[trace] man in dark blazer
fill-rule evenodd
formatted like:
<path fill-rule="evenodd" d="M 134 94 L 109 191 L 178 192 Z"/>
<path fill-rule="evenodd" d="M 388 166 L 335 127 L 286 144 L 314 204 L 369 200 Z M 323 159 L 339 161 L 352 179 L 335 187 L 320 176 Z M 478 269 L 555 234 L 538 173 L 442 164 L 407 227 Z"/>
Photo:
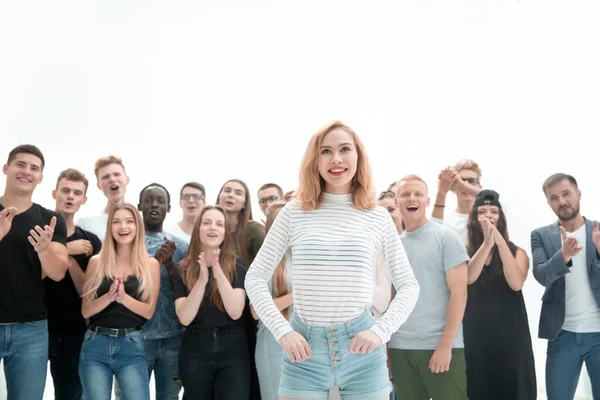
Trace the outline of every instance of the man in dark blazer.
<path fill-rule="evenodd" d="M 574 177 L 559 173 L 551 176 L 545 181 L 542 187 L 549 205 L 558 217 L 558 221 L 550 225 L 534 230 L 531 235 L 531 244 L 533 256 L 533 274 L 537 281 L 545 287 L 539 327 L 539 337 L 548 339 L 546 370 L 546 387 L 549 400 L 573 400 L 584 361 L 591 381 L 594 400 L 600 400 L 600 235 L 597 222 L 585 219 L 580 212 L 581 193 Z"/>

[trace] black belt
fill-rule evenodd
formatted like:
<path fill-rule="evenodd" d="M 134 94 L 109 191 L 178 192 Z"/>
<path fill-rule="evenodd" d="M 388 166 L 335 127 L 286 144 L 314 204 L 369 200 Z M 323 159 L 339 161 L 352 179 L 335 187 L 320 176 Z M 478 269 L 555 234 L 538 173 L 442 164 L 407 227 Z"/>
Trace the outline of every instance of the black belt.
<path fill-rule="evenodd" d="M 140 326 L 129 328 L 109 328 L 90 325 L 89 330 L 96 334 L 99 334 L 114 337 L 127 335 L 127 334 L 141 330 L 143 328 Z"/>

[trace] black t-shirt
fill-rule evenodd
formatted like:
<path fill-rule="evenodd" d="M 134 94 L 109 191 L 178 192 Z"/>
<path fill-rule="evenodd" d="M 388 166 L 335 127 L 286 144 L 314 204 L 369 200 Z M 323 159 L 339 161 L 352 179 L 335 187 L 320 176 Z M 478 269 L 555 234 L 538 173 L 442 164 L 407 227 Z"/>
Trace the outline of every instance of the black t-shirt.
<path fill-rule="evenodd" d="M 197 314 L 190 326 L 206 328 L 218 328 L 230 326 L 238 324 L 242 326 L 242 319 L 234 320 L 228 315 L 226 311 L 221 311 L 216 305 L 211 302 L 210 297 L 213 284 L 216 284 L 212 276 L 212 268 L 208 268 L 209 274 L 209 281 L 205 289 L 204 296 Z M 175 300 L 188 296 L 189 292 L 184 283 L 178 268 L 171 274 L 171 282 Z M 235 289 L 244 289 L 244 283 L 246 271 L 246 264 L 242 258 L 236 256 L 236 272 L 231 286 Z"/>
<path fill-rule="evenodd" d="M 48 328 L 50 337 L 67 337 L 83 335 L 86 330 L 86 323 L 81 312 L 82 302 L 81 298 L 76 290 L 72 279 L 68 271 L 63 280 L 56 282 L 48 278 L 44 279 L 45 292 L 45 302 L 47 310 Z M 93 252 L 92 256 L 99 253 L 102 244 L 99 238 L 94 234 L 81 228 L 76 226 L 74 234 L 67 238 L 67 243 L 78 240 L 88 240 L 91 244 L 93 248 Z M 80 254 L 71 256 L 76 260 L 81 269 L 85 272 L 90 258 L 85 254 Z"/>
<path fill-rule="evenodd" d="M 101 327 L 112 328 L 133 328 L 143 325 L 146 321 L 146 319 L 130 310 L 123 305 L 115 301 L 111 303 L 104 309 L 90 318 L 90 324 Z M 123 284 L 126 293 L 137 300 L 140 300 L 140 294 L 138 293 L 139 285 L 138 279 L 134 275 L 127 277 Z M 114 280 L 105 277 L 97 291 L 97 297 L 101 297 L 108 292 Z"/>
<path fill-rule="evenodd" d="M 44 302 L 44 285 L 41 278 L 42 274 L 42 269 L 39 257 L 28 239 L 30 235 L 29 231 L 38 225 L 43 229 L 45 225 L 50 225 L 51 217 L 56 216 L 57 220 L 52 241 L 66 245 L 66 225 L 62 215 L 34 203 L 29 209 L 15 216 L 9 232 L 0 242 L 0 323 L 18 323 L 42 320 L 46 318 L 46 308 Z M 5 208 L 0 204 L 0 212 Z"/>

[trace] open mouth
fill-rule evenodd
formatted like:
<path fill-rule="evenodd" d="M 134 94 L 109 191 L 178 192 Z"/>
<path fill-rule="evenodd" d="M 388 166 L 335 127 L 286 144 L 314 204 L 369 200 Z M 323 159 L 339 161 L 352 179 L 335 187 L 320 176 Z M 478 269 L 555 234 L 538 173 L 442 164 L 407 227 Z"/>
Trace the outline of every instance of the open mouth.
<path fill-rule="evenodd" d="M 151 217 L 156 218 L 160 217 L 160 213 L 157 211 L 151 211 L 150 214 Z"/>
<path fill-rule="evenodd" d="M 124 231 L 126 232 L 120 232 L 117 234 L 121 237 L 126 237 L 130 235 L 132 233 L 128 231 Z"/>
<path fill-rule="evenodd" d="M 206 237 L 213 238 L 218 238 L 218 235 L 215 233 L 210 233 L 206 235 L 208 236 Z"/>
<path fill-rule="evenodd" d="M 66 207 L 71 207 L 75 204 L 71 202 L 67 202 L 65 203 Z"/>
<path fill-rule="evenodd" d="M 111 185 L 110 188 L 110 190 L 114 192 L 119 190 L 119 186 L 117 185 Z"/>
<path fill-rule="evenodd" d="M 235 202 L 231 201 L 226 201 L 225 200 L 224 205 L 228 207 L 233 207 L 235 204 Z"/>
<path fill-rule="evenodd" d="M 406 207 L 407 211 L 410 213 L 416 213 L 418 211 L 419 207 L 415 205 L 410 205 Z"/>
<path fill-rule="evenodd" d="M 327 171 L 333 176 L 337 177 L 341 176 L 345 174 L 347 170 L 347 168 L 337 167 L 336 168 L 332 168 Z"/>

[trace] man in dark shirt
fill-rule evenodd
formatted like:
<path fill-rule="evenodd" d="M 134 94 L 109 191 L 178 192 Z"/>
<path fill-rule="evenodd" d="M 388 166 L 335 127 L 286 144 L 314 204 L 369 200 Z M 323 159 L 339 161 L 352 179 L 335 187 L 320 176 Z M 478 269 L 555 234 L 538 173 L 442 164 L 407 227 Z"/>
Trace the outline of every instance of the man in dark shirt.
<path fill-rule="evenodd" d="M 99 252 L 101 247 L 101 240 L 94 234 L 84 230 L 74 224 L 74 215 L 87 200 L 86 194 L 88 186 L 88 181 L 82 173 L 74 169 L 68 169 L 61 172 L 57 180 L 56 189 L 51 193 L 56 202 L 55 212 L 60 213 L 65 220 L 67 231 L 68 270 L 63 280 L 56 282 L 45 278 L 44 283 L 46 291 L 45 300 L 48 315 L 49 349 L 50 370 L 54 381 L 55 395 L 55 400 L 78 400 L 82 398 L 82 390 L 78 370 L 80 353 L 84 335 L 87 328 L 86 323 L 81 313 L 81 298 L 86 269 L 90 258 Z"/>
<path fill-rule="evenodd" d="M 6 179 L 4 194 L 0 198 L 0 344 L 0 358 L 3 362 L 7 386 L 8 398 L 33 400 L 42 399 L 46 380 L 48 357 L 48 333 L 46 308 L 44 304 L 44 286 L 41 279 L 48 277 L 56 282 L 64 278 L 67 269 L 66 228 L 63 216 L 32 202 L 33 191 L 42 180 L 42 172 L 45 164 L 43 155 L 37 147 L 32 145 L 20 145 L 11 151 L 3 168 Z"/>

